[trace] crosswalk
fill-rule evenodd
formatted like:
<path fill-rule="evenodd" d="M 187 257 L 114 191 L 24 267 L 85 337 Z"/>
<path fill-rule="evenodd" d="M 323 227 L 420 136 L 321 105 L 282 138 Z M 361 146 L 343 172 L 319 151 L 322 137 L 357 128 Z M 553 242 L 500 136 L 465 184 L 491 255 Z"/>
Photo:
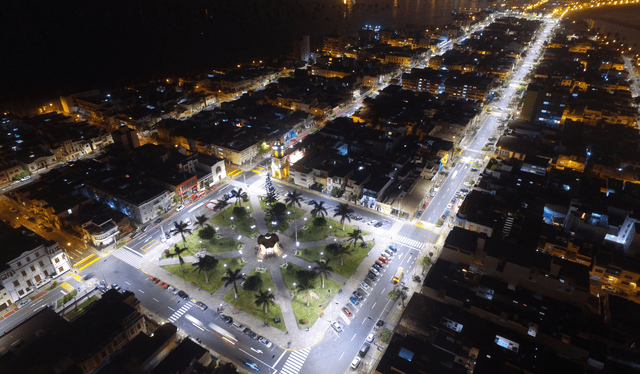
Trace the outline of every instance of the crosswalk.
<path fill-rule="evenodd" d="M 302 367 L 311 349 L 307 348 L 299 351 L 292 352 L 285 363 L 280 372 L 286 374 L 297 374 Z"/>
<path fill-rule="evenodd" d="M 142 256 L 138 254 L 123 247 L 113 252 L 112 254 L 119 259 L 123 261 L 129 265 L 139 270 L 141 267 Z"/>
<path fill-rule="evenodd" d="M 415 240 L 399 235 L 395 236 L 394 235 L 393 241 L 401 243 L 410 247 L 413 247 L 420 250 L 424 247 L 424 243 L 423 243 L 419 241 Z"/>
<path fill-rule="evenodd" d="M 172 323 L 176 321 L 191 308 L 194 304 L 192 301 L 189 301 L 179 309 L 172 314 L 168 319 L 168 321 Z"/>

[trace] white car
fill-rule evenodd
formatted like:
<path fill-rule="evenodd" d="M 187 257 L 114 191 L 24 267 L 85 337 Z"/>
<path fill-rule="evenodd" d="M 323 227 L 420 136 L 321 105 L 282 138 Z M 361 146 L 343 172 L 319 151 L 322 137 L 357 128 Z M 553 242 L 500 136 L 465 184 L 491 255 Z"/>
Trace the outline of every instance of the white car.
<path fill-rule="evenodd" d="M 51 277 L 48 277 L 44 279 L 38 282 L 37 281 L 36 288 L 39 288 L 51 282 Z"/>
<path fill-rule="evenodd" d="M 367 283 L 363 281 L 363 282 L 360 283 L 360 287 L 364 290 L 365 290 L 365 291 L 370 289 L 370 287 Z"/>
<path fill-rule="evenodd" d="M 380 272 L 374 268 L 372 266 L 369 271 L 378 276 L 380 275 Z"/>
<path fill-rule="evenodd" d="M 368 221 L 367 225 L 375 225 L 377 222 L 377 220 L 373 220 L 369 222 Z"/>
<path fill-rule="evenodd" d="M 31 302 L 31 299 L 27 298 L 18 302 L 17 305 L 18 308 L 21 308 Z"/>
<path fill-rule="evenodd" d="M 176 212 L 178 212 L 184 209 L 186 207 L 182 204 L 180 205 L 176 208 Z"/>
<path fill-rule="evenodd" d="M 331 323 L 331 325 L 337 333 L 338 332 L 342 332 L 343 330 L 339 322 L 335 321 Z"/>
<path fill-rule="evenodd" d="M 356 370 L 359 365 L 361 361 L 361 358 L 359 357 L 355 357 L 351 363 L 350 366 L 350 368 Z"/>
<path fill-rule="evenodd" d="M 468 182 L 464 182 L 463 185 L 469 187 L 472 185 Z"/>
<path fill-rule="evenodd" d="M 372 343 L 374 339 L 375 335 L 375 334 L 376 333 L 372 332 L 367 336 L 366 341 L 368 343 Z"/>
<path fill-rule="evenodd" d="M 187 226 L 191 225 L 192 223 L 190 219 L 191 218 L 187 218 L 184 222 Z"/>

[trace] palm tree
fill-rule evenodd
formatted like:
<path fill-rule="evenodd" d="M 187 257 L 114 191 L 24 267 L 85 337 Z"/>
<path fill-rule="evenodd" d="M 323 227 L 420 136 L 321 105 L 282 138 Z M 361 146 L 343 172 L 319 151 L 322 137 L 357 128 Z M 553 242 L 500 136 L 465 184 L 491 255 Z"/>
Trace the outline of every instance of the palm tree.
<path fill-rule="evenodd" d="M 273 300 L 274 296 L 271 292 L 262 290 L 261 290 L 254 296 L 256 297 L 255 304 L 258 306 L 263 306 L 264 313 L 267 314 L 269 305 L 274 304 Z"/>
<path fill-rule="evenodd" d="M 334 213 L 334 217 L 339 216 L 341 217 L 340 221 L 343 225 L 342 231 L 343 230 L 344 232 L 345 228 L 345 219 L 349 221 L 350 222 L 351 220 L 350 215 L 353 214 L 354 210 L 346 203 L 341 203 L 334 209 L 335 215 Z"/>
<path fill-rule="evenodd" d="M 214 269 L 218 265 L 218 260 L 209 255 L 205 255 L 198 258 L 198 262 L 192 264 L 198 272 L 204 271 L 205 277 L 205 284 L 209 284 L 208 272 Z"/>
<path fill-rule="evenodd" d="M 234 290 L 234 298 L 236 299 L 238 298 L 238 294 L 236 282 L 242 279 L 243 277 L 241 273 L 240 274 L 241 269 L 233 270 L 232 270 L 228 267 L 226 275 L 220 279 L 225 282 L 225 287 L 230 286 L 228 285 L 233 284 Z"/>
<path fill-rule="evenodd" d="M 365 243 L 363 236 L 362 237 L 361 232 L 359 229 L 353 231 L 348 234 L 349 238 L 347 241 L 347 242 L 352 243 L 354 248 L 359 240 L 363 242 L 361 243 Z"/>
<path fill-rule="evenodd" d="M 196 228 L 201 228 L 205 226 L 208 219 L 205 215 L 201 215 L 195 217 L 196 222 L 195 223 Z"/>
<path fill-rule="evenodd" d="M 182 253 L 186 251 L 186 248 L 178 248 L 180 247 L 176 244 L 175 248 L 173 253 L 169 253 L 168 252 L 167 257 L 173 257 L 177 256 L 179 260 L 179 263 L 181 267 L 181 271 L 183 272 L 185 271 L 183 267 L 184 263 L 184 261 L 181 255 Z"/>
<path fill-rule="evenodd" d="M 344 266 L 344 255 L 346 255 L 352 253 L 354 249 L 337 243 L 332 243 L 326 246 L 327 251 L 333 256 L 333 257 L 340 258 L 341 264 L 341 266 Z"/>
<path fill-rule="evenodd" d="M 223 200 L 218 200 L 215 205 L 214 208 L 214 210 L 220 210 L 220 211 L 226 208 L 229 204 L 227 201 Z"/>
<path fill-rule="evenodd" d="M 306 302 L 307 308 L 310 304 L 310 299 L 313 286 L 310 279 L 308 278 L 301 278 L 296 286 L 297 291 L 298 291 L 304 295 L 304 298 Z"/>
<path fill-rule="evenodd" d="M 325 288 L 325 277 L 328 277 L 329 272 L 333 270 L 333 268 L 329 265 L 330 259 L 326 259 L 328 260 L 324 260 L 316 261 L 317 266 L 313 269 L 316 271 L 321 275 L 321 284 L 322 288 Z"/>
<path fill-rule="evenodd" d="M 235 196 L 236 202 L 235 200 L 236 205 L 247 195 L 245 191 L 244 192 L 242 188 L 239 188 L 236 195 Z"/>
<path fill-rule="evenodd" d="M 191 231 L 188 227 L 188 225 L 182 221 L 178 222 L 174 222 L 174 227 L 177 232 L 180 233 L 181 237 L 182 237 L 183 243 L 184 248 L 186 248 L 186 242 L 185 233 L 190 233 Z"/>
<path fill-rule="evenodd" d="M 314 208 L 311 210 L 311 214 L 314 218 L 319 215 L 319 216 L 323 217 L 327 214 L 327 210 L 324 206 L 324 202 L 322 201 L 320 202 L 315 202 L 314 204 Z"/>
<path fill-rule="evenodd" d="M 285 198 L 285 202 L 288 207 L 292 207 L 296 205 L 301 208 L 301 203 L 302 197 L 300 193 L 296 190 L 294 190 L 287 194 Z"/>

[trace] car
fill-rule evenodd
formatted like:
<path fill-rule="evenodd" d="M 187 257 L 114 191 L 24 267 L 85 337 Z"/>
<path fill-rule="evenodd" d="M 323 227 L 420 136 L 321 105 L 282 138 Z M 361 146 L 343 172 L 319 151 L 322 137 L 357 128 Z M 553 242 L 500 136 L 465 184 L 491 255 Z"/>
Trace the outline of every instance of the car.
<path fill-rule="evenodd" d="M 348 217 L 352 217 L 354 213 L 352 212 L 350 212 L 345 215 Z"/>
<path fill-rule="evenodd" d="M 493 142 L 487 142 L 485 146 L 489 147 L 487 146 L 492 146 L 495 144 Z"/>
<path fill-rule="evenodd" d="M 31 302 L 31 299 L 27 298 L 25 298 L 17 303 L 17 308 L 21 308 L 25 306 L 26 305 Z"/>
<path fill-rule="evenodd" d="M 186 207 L 182 204 L 181 204 L 176 208 L 176 212 L 178 212 L 184 209 Z"/>
<path fill-rule="evenodd" d="M 270 348 L 272 346 L 272 342 L 271 342 L 266 338 L 262 337 L 257 340 L 268 348 Z"/>
<path fill-rule="evenodd" d="M 447 205 L 446 208 L 448 210 L 452 209 L 453 207 L 453 203 L 452 205 L 451 203 Z"/>
<path fill-rule="evenodd" d="M 490 141 L 494 141 L 498 139 L 495 137 L 489 137 L 488 140 Z"/>
<path fill-rule="evenodd" d="M 119 291 L 121 288 L 118 284 L 114 283 L 111 286 L 111 288 L 117 290 L 115 291 Z"/>
<path fill-rule="evenodd" d="M 461 188 L 460 191 L 463 193 L 468 193 L 469 191 L 469 190 L 465 188 Z"/>
<path fill-rule="evenodd" d="M 185 300 L 188 300 L 189 299 L 189 295 L 183 291 L 181 290 L 176 294 L 180 297 Z"/>
<path fill-rule="evenodd" d="M 376 324 L 376 328 L 382 327 L 384 325 L 384 321 L 380 320 L 378 320 Z"/>
<path fill-rule="evenodd" d="M 337 332 L 341 332 L 343 331 L 342 327 L 339 322 L 335 321 L 331 323 L 331 325 L 334 329 Z"/>
<path fill-rule="evenodd" d="M 222 199 L 225 201 L 226 201 L 232 198 L 233 196 L 229 193 L 227 193 L 223 195 Z"/>
<path fill-rule="evenodd" d="M 363 281 L 363 282 L 360 283 L 360 287 L 364 290 L 366 291 L 370 289 L 370 287 L 367 283 Z"/>
<path fill-rule="evenodd" d="M 396 247 L 392 245 L 391 244 L 388 248 L 391 250 L 395 253 L 399 252 L 398 251 L 397 247 Z"/>
<path fill-rule="evenodd" d="M 342 310 L 347 317 L 351 317 L 352 315 L 351 311 L 346 307 L 343 307 Z"/>
<path fill-rule="evenodd" d="M 19 211 L 15 208 L 10 208 L 10 211 L 14 213 L 16 213 Z"/>
<path fill-rule="evenodd" d="M 349 299 L 349 300 L 352 304 L 356 306 L 360 304 L 358 300 L 355 296 L 351 296 Z"/>
<path fill-rule="evenodd" d="M 162 222 L 162 218 L 159 218 L 155 220 L 154 223 L 156 225 L 161 223 Z"/>
<path fill-rule="evenodd" d="M 21 181 L 25 181 L 30 179 L 32 177 L 28 175 L 20 179 Z"/>
<path fill-rule="evenodd" d="M 364 297 L 359 291 L 355 291 L 351 294 L 355 297 L 360 301 L 361 301 L 365 298 Z"/>
<path fill-rule="evenodd" d="M 248 336 L 254 340 L 258 340 L 259 336 L 258 334 L 252 331 L 251 331 Z"/>
<path fill-rule="evenodd" d="M 378 223 L 374 224 L 374 227 L 378 228 L 383 226 L 383 222 L 376 222 Z"/>
<path fill-rule="evenodd" d="M 220 317 L 221 320 L 226 323 L 233 323 L 233 321 L 232 317 L 227 316 L 223 314 L 221 314 Z"/>
<path fill-rule="evenodd" d="M 198 301 L 195 303 L 196 307 L 197 307 L 203 310 L 204 311 L 206 311 L 208 308 L 208 306 L 202 302 L 200 301 Z"/>
<path fill-rule="evenodd" d="M 470 170 L 471 172 L 475 172 L 480 171 L 476 168 L 471 168 Z"/>
<path fill-rule="evenodd" d="M 374 225 L 378 222 L 377 220 L 373 220 L 369 222 L 368 221 L 367 225 Z"/>
<path fill-rule="evenodd" d="M 372 343 L 374 339 L 375 335 L 375 334 L 376 333 L 372 332 L 367 336 L 366 341 L 368 343 Z"/>
<path fill-rule="evenodd" d="M 238 193 L 239 192 L 235 189 L 233 189 L 228 193 L 233 197 L 235 197 Z"/>
<path fill-rule="evenodd" d="M 311 200 L 307 202 L 307 205 L 313 205 L 317 203 L 317 201 L 315 200 Z"/>
<path fill-rule="evenodd" d="M 367 278 L 368 278 L 373 281 L 376 282 L 378 278 L 377 277 L 374 273 L 370 272 L 367 274 Z"/>
<path fill-rule="evenodd" d="M 375 262 L 372 266 L 372 268 L 376 269 L 377 271 L 381 272 L 383 271 L 383 267 L 384 265 L 381 266 L 380 264 L 376 263 Z"/>
<path fill-rule="evenodd" d="M 380 268 L 384 268 L 386 266 L 385 262 L 378 260 L 377 260 L 374 265 L 376 265 L 380 267 Z"/>
<path fill-rule="evenodd" d="M 470 187 L 471 185 L 471 183 L 469 182 L 464 182 L 463 185 L 467 187 Z"/>
<path fill-rule="evenodd" d="M 363 220 L 363 216 L 359 215 L 354 218 L 356 221 L 360 221 Z"/>
<path fill-rule="evenodd" d="M 369 350 L 371 345 L 370 344 L 365 342 L 359 351 L 359 355 L 364 358 Z"/>
<path fill-rule="evenodd" d="M 245 328 L 244 327 L 241 323 L 237 322 L 234 322 L 232 325 L 232 327 L 239 331 L 241 331 Z"/>
<path fill-rule="evenodd" d="M 180 290 L 176 288 L 172 288 L 174 289 L 170 291 L 175 295 L 177 295 Z"/>
<path fill-rule="evenodd" d="M 386 249 L 385 251 L 381 253 L 381 257 L 382 256 L 390 260 L 393 256 L 393 252 L 389 251 L 391 250 Z"/>
<path fill-rule="evenodd" d="M 246 361 L 245 364 L 246 365 L 253 369 L 254 370 L 259 371 L 259 367 L 254 363 L 250 361 Z"/>
<path fill-rule="evenodd" d="M 383 263 L 387 264 L 389 263 L 389 259 L 386 257 L 381 255 L 378 259 L 378 261 L 382 262 Z"/>
<path fill-rule="evenodd" d="M 163 288 L 167 288 L 169 286 L 165 284 L 165 283 L 161 281 L 156 284 L 160 286 Z"/>
<path fill-rule="evenodd" d="M 36 288 L 39 288 L 51 282 L 51 277 L 46 277 L 46 278 L 36 283 Z"/>
<path fill-rule="evenodd" d="M 361 358 L 359 357 L 355 357 L 351 363 L 350 366 L 350 368 L 354 370 L 357 369 L 361 361 Z"/>
<path fill-rule="evenodd" d="M 380 271 L 374 267 L 376 265 L 372 266 L 369 270 L 369 272 L 370 272 L 376 275 L 376 276 L 380 275 Z"/>
<path fill-rule="evenodd" d="M 152 276 L 149 276 L 148 279 L 149 280 L 153 282 L 153 283 L 157 283 L 161 280 L 157 278 Z"/>
<path fill-rule="evenodd" d="M 166 232 L 164 236 L 161 240 L 163 243 L 170 239 L 171 238 L 171 234 L 167 233 Z"/>

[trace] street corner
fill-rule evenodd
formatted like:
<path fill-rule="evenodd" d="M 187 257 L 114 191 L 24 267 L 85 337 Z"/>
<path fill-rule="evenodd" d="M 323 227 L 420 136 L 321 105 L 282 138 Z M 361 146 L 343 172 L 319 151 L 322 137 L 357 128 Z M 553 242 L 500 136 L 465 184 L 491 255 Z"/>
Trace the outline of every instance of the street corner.
<path fill-rule="evenodd" d="M 65 282 L 60 285 L 64 290 L 66 290 L 68 292 L 75 290 L 75 288 L 66 282 Z M 78 277 L 80 276 L 75 276 Z"/>

